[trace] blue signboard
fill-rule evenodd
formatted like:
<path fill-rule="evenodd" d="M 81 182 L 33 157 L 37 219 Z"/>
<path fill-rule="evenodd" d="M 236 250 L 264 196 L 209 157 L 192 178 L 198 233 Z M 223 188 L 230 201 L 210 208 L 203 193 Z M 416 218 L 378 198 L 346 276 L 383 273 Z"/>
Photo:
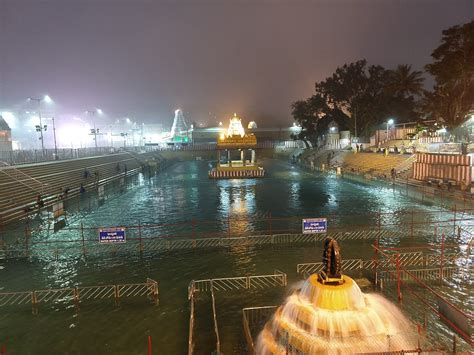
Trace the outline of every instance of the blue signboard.
<path fill-rule="evenodd" d="M 99 243 L 105 243 L 103 244 L 111 243 L 109 244 L 116 243 L 125 243 L 126 241 L 126 237 L 125 228 L 117 227 L 113 227 L 115 228 L 107 228 L 99 229 Z"/>
<path fill-rule="evenodd" d="M 302 233 L 304 234 L 325 233 L 327 232 L 327 219 L 325 218 L 309 218 L 307 219 L 303 219 L 302 222 Z"/>

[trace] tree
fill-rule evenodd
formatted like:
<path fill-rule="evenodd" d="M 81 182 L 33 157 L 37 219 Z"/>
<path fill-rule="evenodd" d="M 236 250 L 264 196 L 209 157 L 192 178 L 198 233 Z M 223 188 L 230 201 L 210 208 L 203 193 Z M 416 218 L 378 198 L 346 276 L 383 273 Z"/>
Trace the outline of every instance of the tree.
<path fill-rule="evenodd" d="M 331 76 L 324 80 L 315 84 L 315 95 L 308 99 L 295 102 L 292 106 L 293 117 L 300 123 L 303 129 L 300 135 L 301 139 L 308 139 L 316 143 L 317 137 L 326 134 L 329 121 L 336 121 L 338 125 L 368 138 L 374 129 L 390 117 L 397 117 L 397 123 L 415 119 L 416 115 L 415 109 L 416 103 L 413 96 L 405 94 L 416 89 L 416 85 L 402 94 L 387 89 L 392 73 L 379 65 L 368 65 L 364 59 L 338 67 Z M 413 74 L 408 66 L 408 76 L 417 83 L 418 73 Z"/>
<path fill-rule="evenodd" d="M 432 92 L 426 93 L 424 100 L 424 109 L 432 119 L 442 119 L 448 128 L 452 129 L 462 124 L 466 120 L 466 116 L 474 109 L 474 21 L 462 25 L 454 26 L 442 32 L 443 36 L 440 44 L 432 53 L 433 63 L 426 65 L 426 69 L 434 78 L 436 83 Z"/>
<path fill-rule="evenodd" d="M 319 95 L 315 95 L 306 100 L 301 100 L 297 101 L 292 104 L 292 115 L 294 118 L 300 125 L 302 129 L 296 138 L 303 140 L 307 146 L 309 146 L 308 141 L 315 147 L 317 140 L 317 136 L 316 132 L 317 121 L 324 115 L 327 110 L 325 99 Z"/>
<path fill-rule="evenodd" d="M 335 73 L 329 78 L 315 86 L 317 92 L 326 98 L 331 109 L 339 109 L 346 115 L 350 128 L 356 133 L 368 138 L 374 129 L 390 117 L 397 117 L 397 122 L 406 122 L 416 118 L 416 103 L 413 97 L 400 94 L 387 89 L 393 74 L 388 70 L 379 65 L 373 65 L 367 66 L 366 60 L 359 60 L 336 69 Z M 414 79 L 418 78 L 418 73 L 410 76 Z"/>
<path fill-rule="evenodd" d="M 411 65 L 402 64 L 404 65 L 398 65 L 395 70 L 390 70 L 388 78 L 387 88 L 391 93 L 405 97 L 412 96 L 410 95 L 418 96 L 423 93 L 423 85 L 424 79 L 421 71 L 411 71 Z"/>

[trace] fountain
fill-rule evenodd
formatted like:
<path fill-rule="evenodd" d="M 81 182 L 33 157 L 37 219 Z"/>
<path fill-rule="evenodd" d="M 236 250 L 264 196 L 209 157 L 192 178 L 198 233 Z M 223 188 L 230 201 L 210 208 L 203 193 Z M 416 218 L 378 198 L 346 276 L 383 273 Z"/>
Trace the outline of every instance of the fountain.
<path fill-rule="evenodd" d="M 364 294 L 353 279 L 341 273 L 341 259 L 339 246 L 336 240 L 328 238 L 324 241 L 323 270 L 318 274 L 311 275 L 298 290 L 288 297 L 284 305 L 280 306 L 272 319 L 265 326 L 258 338 L 256 350 L 258 354 L 339 354 L 406 350 L 418 348 L 415 328 L 395 305 L 378 294 Z M 414 332 L 408 333 L 412 328 Z"/>

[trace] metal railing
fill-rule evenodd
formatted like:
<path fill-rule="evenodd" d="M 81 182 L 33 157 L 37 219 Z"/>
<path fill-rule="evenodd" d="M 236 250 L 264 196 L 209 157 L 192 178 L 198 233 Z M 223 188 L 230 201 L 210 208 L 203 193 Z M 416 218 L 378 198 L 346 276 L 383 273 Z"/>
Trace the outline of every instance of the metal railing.
<path fill-rule="evenodd" d="M 399 253 L 399 261 L 401 266 L 421 266 L 425 267 L 432 266 L 438 266 L 444 264 L 453 264 L 458 260 L 462 258 L 466 258 L 466 255 L 462 253 L 448 253 L 443 255 L 439 254 L 424 254 L 420 251 L 413 252 Z M 364 270 L 373 270 L 378 267 L 389 267 L 393 266 L 391 260 L 386 258 L 381 258 L 377 260 L 373 259 L 368 260 L 356 259 L 342 259 L 341 271 Z M 314 263 L 303 263 L 297 264 L 297 274 L 307 277 L 311 274 L 318 273 L 323 270 L 324 265 L 321 261 Z M 423 277 L 431 278 L 431 272 L 429 271 L 440 270 L 440 268 L 429 268 L 427 269 L 421 269 L 416 271 Z M 458 269 L 455 267 L 450 267 L 451 272 L 446 271 L 448 275 L 452 275 L 452 270 Z"/>
<path fill-rule="evenodd" d="M 400 264 L 399 253 L 389 254 L 385 249 L 373 244 L 376 258 L 382 257 L 390 261 L 392 267 L 380 267 L 378 274 L 385 274 L 385 278 L 391 280 L 395 281 L 397 298 L 400 302 L 402 298 L 402 288 L 410 294 L 414 302 L 419 302 L 419 310 L 425 311 L 427 310 L 438 317 L 469 344 L 472 346 L 474 344 L 470 330 L 470 326 L 474 320 L 474 317 L 461 309 L 424 282 L 422 278 L 436 278 L 441 281 L 446 276 L 452 275 L 454 267 L 447 267 L 442 264 L 437 269 L 411 270 Z M 443 242 L 441 248 L 441 256 L 444 253 Z M 396 248 L 387 248 L 391 251 Z M 472 271 L 471 266 L 469 268 L 470 274 Z M 440 262 L 445 262 L 443 257 Z"/>
<path fill-rule="evenodd" d="M 216 350 L 217 354 L 221 354 L 220 345 L 220 339 L 218 326 L 217 319 L 216 303 L 215 299 L 213 283 L 213 280 L 211 280 L 211 292 L 212 310 L 213 316 L 214 330 L 216 338 Z"/>
<path fill-rule="evenodd" d="M 14 167 L 10 167 L 1 169 L 0 168 L 0 172 L 22 185 L 35 192 L 39 194 L 43 194 L 44 188 L 48 185 L 43 183 L 37 179 L 27 174 L 21 170 Z"/>
<path fill-rule="evenodd" d="M 194 303 L 195 305 L 194 297 L 194 293 L 191 293 L 189 297 L 190 303 L 190 311 L 189 326 L 188 347 L 188 355 L 192 355 L 194 350 L 194 341 L 193 337 L 194 331 L 194 313 L 195 315 L 194 308 Z"/>
<path fill-rule="evenodd" d="M 77 312 L 79 311 L 80 305 L 83 301 L 109 299 L 114 299 L 116 304 L 119 304 L 122 298 L 140 297 L 145 296 L 151 299 L 156 306 L 159 301 L 158 299 L 159 295 L 158 282 L 148 277 L 145 283 L 107 285 L 89 286 L 84 286 L 56 289 L 50 289 L 29 291 L 17 292 L 0 292 L 0 307 L 31 304 L 33 313 L 37 314 L 39 304 L 56 303 L 74 303 Z"/>
<path fill-rule="evenodd" d="M 87 157 L 99 156 L 113 154 L 124 150 L 123 148 L 103 147 L 93 147 L 89 148 L 58 148 L 57 150 L 53 149 L 37 150 L 22 150 L 0 151 L 0 160 L 10 165 L 17 165 L 53 161 L 75 159 Z M 128 147 L 127 150 L 141 151 L 141 147 Z"/>
<path fill-rule="evenodd" d="M 287 275 L 283 271 L 268 275 L 259 275 L 235 277 L 220 278 L 197 280 L 192 280 L 188 288 L 188 296 L 190 297 L 191 294 L 197 292 L 226 291 L 230 291 L 250 289 L 259 289 L 273 287 L 283 287 L 287 285 Z"/>
<path fill-rule="evenodd" d="M 253 275 L 238 277 L 219 278 L 198 280 L 192 280 L 188 287 L 188 298 L 190 302 L 189 334 L 188 339 L 188 354 L 191 355 L 194 351 L 194 331 L 195 309 L 195 297 L 196 293 L 210 293 L 212 305 L 214 332 L 216 339 L 216 350 L 219 354 L 221 345 L 217 320 L 216 301 L 215 292 L 256 289 L 278 287 L 285 287 L 287 284 L 287 274 L 275 269 L 273 274 L 267 275 Z"/>
<path fill-rule="evenodd" d="M 19 237 L 15 240 L 3 237 L 0 244 L 0 258 L 20 258 L 24 257 L 41 258 L 59 258 L 64 255 L 82 254 L 86 256 L 107 253 L 140 253 L 202 248 L 216 248 L 246 245 L 272 245 L 294 243 L 320 243 L 327 236 L 341 241 L 352 240 L 379 240 L 400 239 L 416 235 L 440 239 L 442 236 L 453 245 L 458 245 L 460 241 L 471 240 L 474 227 L 474 211 L 470 210 L 459 211 L 405 212 L 395 211 L 391 213 L 364 214 L 348 216 L 334 214 L 328 216 L 328 232 L 320 234 L 301 234 L 301 217 L 258 217 L 245 219 L 233 218 L 212 221 L 198 220 L 170 223 L 150 223 L 120 226 L 126 228 L 127 242 L 119 245 L 99 245 L 97 239 L 98 229 L 106 227 L 82 226 L 67 226 L 57 231 L 52 230 L 53 225 L 30 228 L 29 224 L 25 225 L 23 238 Z M 348 217 L 364 223 L 359 225 L 353 223 L 348 227 L 342 222 Z M 243 229 L 241 225 L 247 225 L 250 220 L 253 227 Z M 3 236 L 9 236 L 4 231 Z"/>
<path fill-rule="evenodd" d="M 278 306 L 264 306 L 262 307 L 250 307 L 242 309 L 244 334 L 246 339 L 249 352 L 252 355 L 256 354 L 254 343 L 254 338 L 256 337 L 256 333 L 262 329 L 264 324 L 268 321 L 270 317 L 274 312 Z"/>

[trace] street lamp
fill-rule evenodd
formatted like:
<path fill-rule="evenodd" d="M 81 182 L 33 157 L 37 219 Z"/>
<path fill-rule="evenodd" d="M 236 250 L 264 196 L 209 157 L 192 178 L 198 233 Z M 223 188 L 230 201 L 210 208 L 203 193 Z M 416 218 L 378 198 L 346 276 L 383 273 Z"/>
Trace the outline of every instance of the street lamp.
<path fill-rule="evenodd" d="M 48 95 L 46 95 L 42 98 L 36 98 L 30 97 L 29 96 L 28 101 L 33 101 L 37 102 L 38 106 L 38 115 L 40 123 L 40 124 L 35 126 L 36 130 L 36 131 L 40 133 L 40 137 L 42 148 L 42 156 L 44 156 L 45 151 L 44 146 L 43 131 L 47 131 L 47 125 L 43 126 L 42 122 L 41 111 L 41 102 L 52 103 L 52 98 Z"/>
<path fill-rule="evenodd" d="M 89 131 L 91 132 L 90 134 L 94 136 L 95 148 L 97 152 L 98 145 L 97 142 L 97 135 L 100 135 L 100 131 L 99 128 L 96 128 L 95 115 L 97 114 L 102 115 L 103 113 L 103 111 L 99 108 L 92 110 L 86 110 L 85 113 L 93 116 L 93 124 L 94 128 Z"/>
<path fill-rule="evenodd" d="M 394 119 L 390 118 L 389 120 L 388 118 L 386 132 L 386 138 L 388 142 L 389 136 L 388 134 L 389 126 L 394 124 Z"/>

